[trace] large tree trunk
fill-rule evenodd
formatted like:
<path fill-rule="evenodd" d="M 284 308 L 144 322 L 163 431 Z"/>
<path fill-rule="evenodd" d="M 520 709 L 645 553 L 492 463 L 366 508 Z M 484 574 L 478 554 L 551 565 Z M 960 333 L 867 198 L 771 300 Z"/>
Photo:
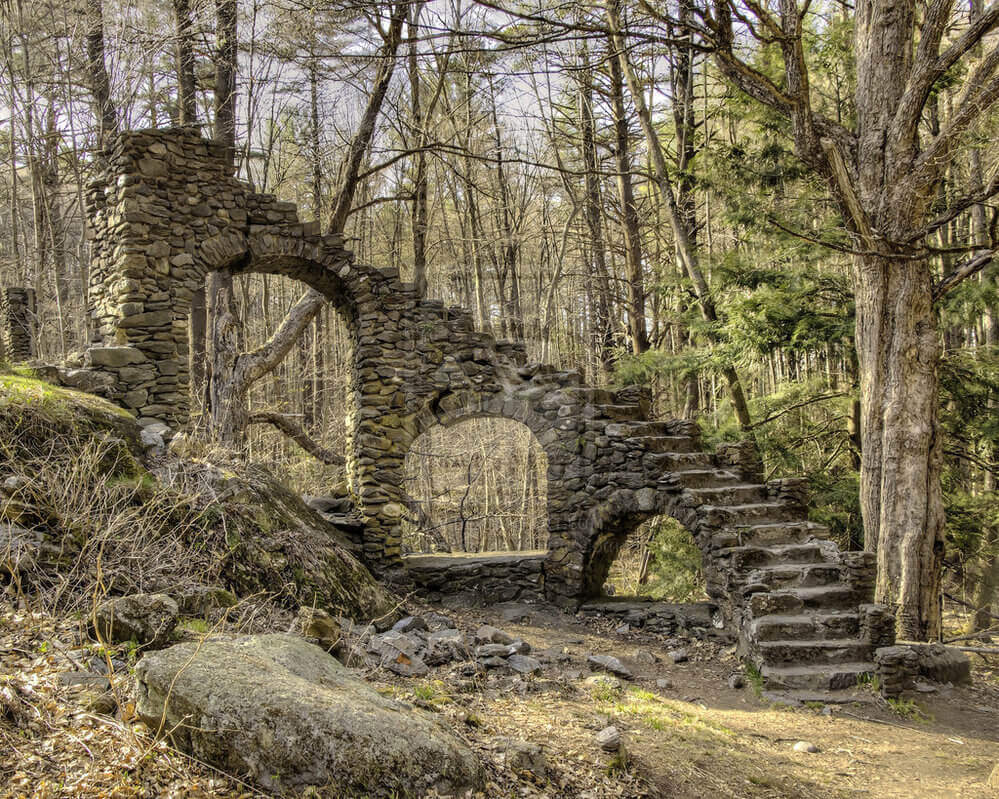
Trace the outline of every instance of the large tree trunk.
<path fill-rule="evenodd" d="M 898 635 L 915 641 L 937 637 L 940 631 L 940 570 L 942 565 L 944 512 L 940 481 L 941 435 L 938 419 L 938 385 L 939 335 L 932 305 L 932 277 L 924 262 L 858 255 L 856 260 L 857 348 L 861 377 L 863 442 L 861 472 L 861 502 L 865 532 L 865 548 L 878 554 L 877 600 L 896 612 Z"/>
<path fill-rule="evenodd" d="M 627 270 L 628 306 L 629 328 L 632 352 L 637 355 L 645 352 L 650 348 L 646 327 L 642 248 L 637 209 L 635 203 L 631 172 L 630 143 L 630 132 L 624 104 L 623 86 L 624 82 L 620 61 L 612 55 L 609 60 L 610 74 L 610 85 L 615 131 L 615 142 L 614 146 L 618 170 L 617 181 L 621 205 L 622 227 L 624 238 Z M 615 44 L 611 41 L 610 46 L 613 52 Z"/>

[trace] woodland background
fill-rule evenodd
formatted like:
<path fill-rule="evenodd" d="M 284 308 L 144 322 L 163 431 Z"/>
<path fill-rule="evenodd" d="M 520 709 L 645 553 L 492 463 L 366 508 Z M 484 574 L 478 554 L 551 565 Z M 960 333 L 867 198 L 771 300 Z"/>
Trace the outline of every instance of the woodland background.
<path fill-rule="evenodd" d="M 693 285 L 682 267 L 637 111 L 606 34 L 576 5 L 543 9 L 566 24 L 541 26 L 483 4 L 448 0 L 406 4 L 391 77 L 344 232 L 357 258 L 426 283 L 428 296 L 472 308 L 480 325 L 501 337 L 527 339 L 530 358 L 578 369 L 594 384 L 650 386 L 658 416 L 698 418 L 708 443 L 754 435 L 770 477 L 806 475 L 816 500 L 814 518 L 829 525 L 842 546 L 863 546 L 858 484 L 860 407 L 849 237 L 822 181 L 795 156 L 788 120 L 733 89 L 687 31 L 652 24 L 641 4 L 624 9 L 632 32 L 628 54 L 675 178 L 677 204 L 695 241 L 707 286 Z M 99 43 L 118 126 L 137 129 L 192 121 L 178 99 L 178 62 L 189 59 L 194 121 L 213 134 L 215 12 L 209 0 L 5 1 L 3 7 L 0 80 L 0 284 L 34 286 L 39 296 L 40 358 L 58 361 L 85 348 L 88 245 L 82 207 L 84 188 L 100 167 L 94 153 L 102 134 L 92 81 L 95 47 Z M 239 177 L 299 205 L 301 218 L 327 219 L 389 38 L 392 7 L 322 0 L 240 0 L 234 156 Z M 945 437 L 943 479 L 946 512 L 945 591 L 977 611 L 970 623 L 991 627 L 999 582 L 999 310 L 994 263 L 943 295 L 936 306 L 944 343 L 938 402 Z M 544 548 L 545 455 L 525 427 L 490 419 L 427 432 L 407 461 L 415 514 L 407 540 L 414 551 Z M 282 361 L 250 389 L 250 409 L 284 413 L 331 453 L 342 451 L 350 366 L 350 338 L 335 309 L 323 306 Z M 840 121 L 854 117 L 853 14 L 845 3 L 820 0 L 802 17 L 811 90 L 826 117 Z M 653 554 L 645 592 L 682 599 L 698 595 L 696 551 L 681 531 L 665 521 L 642 528 L 617 582 L 632 591 L 646 546 Z M 241 350 L 263 345 L 302 296 L 302 287 L 278 276 L 237 276 L 234 287 Z M 251 459 L 272 464 L 303 493 L 328 493 L 344 479 L 339 466 L 321 464 L 268 425 L 251 425 L 246 441 Z M 999 165 L 995 108 L 980 120 L 936 189 L 941 210 L 971 187 L 993 186 Z M 995 241 L 999 208 L 986 199 L 956 214 L 932 234 L 940 254 L 929 264 L 940 277 L 951 273 L 960 250 Z M 965 76 L 957 67 L 933 90 L 928 125 L 946 125 Z M 777 75 L 774 46 L 760 46 L 751 54 L 756 70 Z M 733 402 L 733 376 L 744 394 L 745 407 Z M 974 2 L 956 16 L 981 13 Z M 705 287 L 713 314 L 703 313 Z"/>

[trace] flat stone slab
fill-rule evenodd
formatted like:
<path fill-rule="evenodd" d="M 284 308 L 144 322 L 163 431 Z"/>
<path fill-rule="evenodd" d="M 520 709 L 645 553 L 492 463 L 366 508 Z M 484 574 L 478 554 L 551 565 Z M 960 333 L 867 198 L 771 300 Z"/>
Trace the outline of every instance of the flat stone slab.
<path fill-rule="evenodd" d="M 516 565 L 530 561 L 542 561 L 546 558 L 548 553 L 544 550 L 525 550 L 514 552 L 458 553 L 450 554 L 424 554 L 403 556 L 403 562 L 407 569 L 414 570 L 431 570 L 436 571 L 452 568 L 470 568 L 476 566 Z"/>

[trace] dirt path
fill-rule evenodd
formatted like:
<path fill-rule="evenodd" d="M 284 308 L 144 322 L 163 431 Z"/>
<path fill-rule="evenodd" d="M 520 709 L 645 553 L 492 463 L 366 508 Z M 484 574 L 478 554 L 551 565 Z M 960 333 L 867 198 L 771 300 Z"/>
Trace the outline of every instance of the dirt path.
<path fill-rule="evenodd" d="M 480 691 L 442 677 L 424 682 L 435 690 L 436 706 L 488 757 L 498 736 L 542 744 L 550 766 L 547 785 L 524 780 L 516 787 L 501 779 L 494 788 L 504 795 L 595 797 L 630 796 L 694 798 L 707 797 L 937 797 L 941 799 L 998 797 L 999 791 L 986 785 L 999 757 L 999 674 L 978 668 L 973 687 L 946 688 L 891 707 L 868 691 L 857 692 L 863 703 L 792 708 L 765 700 L 750 683 L 739 689 L 729 687 L 728 676 L 741 671 L 733 654 L 718 644 L 612 631 L 609 625 L 550 612 L 533 612 L 528 623 L 514 623 L 497 611 L 454 613 L 467 629 L 488 622 L 530 642 L 536 653 L 562 653 L 564 662 L 533 678 L 489 675 Z M 616 688 L 586 686 L 585 657 L 591 653 L 614 654 L 633 669 L 636 678 Z M 595 732 L 612 723 L 624 734 L 630 756 L 627 772 L 608 775 L 614 764 L 594 743 Z M 666 652 L 682 645 L 691 659 L 678 664 L 669 663 Z M 795 752 L 792 747 L 801 740 L 818 746 L 818 753 Z M 410 693 L 402 680 L 394 688 Z"/>
<path fill-rule="evenodd" d="M 999 760 L 999 672 L 977 667 L 974 686 L 940 690 L 892 708 L 862 690 L 863 704 L 787 708 L 760 698 L 751 681 L 742 688 L 729 687 L 729 677 L 741 669 L 726 644 L 615 632 L 613 623 L 533 609 L 527 622 L 511 621 L 509 608 L 480 611 L 443 610 L 469 635 L 485 621 L 529 642 L 546 665 L 542 674 L 526 677 L 492 671 L 481 676 L 468 661 L 440 667 L 421 679 L 405 679 L 376 668 L 365 673 L 380 691 L 438 714 L 476 749 L 489 770 L 490 782 L 477 799 L 544 797 L 555 799 L 635 799 L 639 797 L 840 799 L 844 797 L 975 799 L 999 796 L 985 784 Z M 50 799 L 58 797 L 200 797 L 207 799 L 260 796 L 254 789 L 193 761 L 154 739 L 131 712 L 129 674 L 122 674 L 118 711 L 107 716 L 85 708 L 76 689 L 60 684 L 59 673 L 72 666 L 66 659 L 83 640 L 80 621 L 12 612 L 0 612 L 0 797 Z M 515 771 L 503 763 L 510 740 L 540 744 L 548 762 L 544 776 Z M 589 683 L 588 654 L 613 654 L 636 674 L 631 681 Z M 596 745 L 595 733 L 611 723 L 623 733 L 628 762 L 616 761 Z M 690 659 L 673 665 L 666 653 L 684 647 Z M 813 754 L 793 751 L 795 742 L 808 741 L 820 749 Z"/>

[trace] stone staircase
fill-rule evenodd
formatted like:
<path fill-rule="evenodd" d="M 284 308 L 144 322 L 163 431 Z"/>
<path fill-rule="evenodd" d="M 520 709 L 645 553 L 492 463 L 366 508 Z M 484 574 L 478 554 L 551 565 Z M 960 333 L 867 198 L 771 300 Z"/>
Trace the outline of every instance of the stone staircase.
<path fill-rule="evenodd" d="M 811 695 L 855 687 L 862 676 L 876 672 L 874 649 L 894 644 L 894 619 L 883 606 L 872 604 L 876 564 L 872 553 L 842 551 L 829 537 L 828 528 L 808 520 L 805 480 L 789 479 L 765 482 L 754 450 L 746 445 L 724 445 L 715 453 L 702 449 L 697 423 L 687 420 L 648 420 L 648 405 L 634 394 L 584 386 L 581 373 L 544 364 L 528 364 L 523 343 L 496 340 L 482 332 L 482 346 L 516 368 L 520 378 L 573 390 L 587 405 L 594 417 L 607 420 L 603 432 L 611 441 L 620 440 L 630 449 L 641 453 L 645 465 L 659 474 L 659 486 L 663 492 L 680 492 L 677 517 L 694 535 L 702 551 L 709 595 L 721 604 L 727 624 L 738 633 L 740 655 L 759 671 L 768 690 Z M 473 317 L 467 310 L 424 299 L 419 306 L 437 317 L 474 329 Z"/>
<path fill-rule="evenodd" d="M 729 620 L 738 631 L 741 655 L 757 668 L 769 689 L 796 691 L 836 690 L 855 687 L 860 676 L 875 672 L 874 649 L 893 644 L 893 619 L 883 606 L 872 604 L 875 573 L 874 555 L 861 552 L 844 552 L 828 538 L 828 528 L 808 520 L 803 480 L 787 480 L 764 483 L 757 475 L 719 466 L 719 456 L 679 447 L 664 480 L 681 485 L 696 518 L 692 527 L 704 553 L 710 593 L 722 602 Z"/>

